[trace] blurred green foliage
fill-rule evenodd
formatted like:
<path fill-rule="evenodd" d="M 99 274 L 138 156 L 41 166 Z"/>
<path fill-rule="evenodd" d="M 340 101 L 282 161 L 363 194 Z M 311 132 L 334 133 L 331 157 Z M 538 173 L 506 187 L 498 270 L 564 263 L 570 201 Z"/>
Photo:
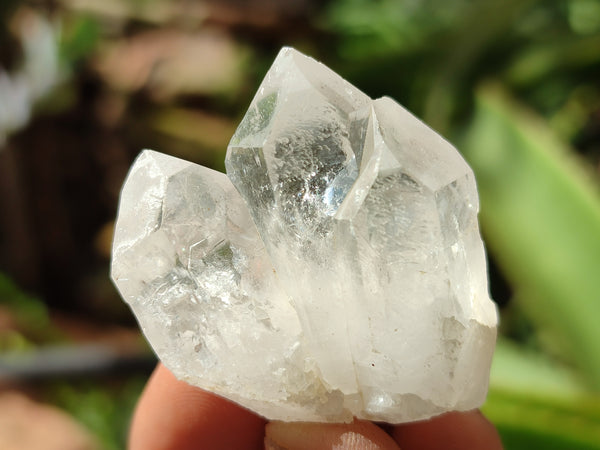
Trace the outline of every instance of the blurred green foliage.
<path fill-rule="evenodd" d="M 14 321 L 14 328 L 0 329 L 0 352 L 15 352 L 26 351 L 42 343 L 50 343 L 60 341 L 62 337 L 60 331 L 51 323 L 46 305 L 38 299 L 23 292 L 7 275 L 0 272 L 0 306 L 10 311 Z"/>
<path fill-rule="evenodd" d="M 93 53 L 100 42 L 101 36 L 101 31 L 100 24 L 93 16 L 85 15 L 70 17 L 66 22 L 62 24 L 62 31 L 59 44 L 59 56 L 64 66 L 70 67 L 79 62 L 83 61 Z"/>
<path fill-rule="evenodd" d="M 523 349 L 514 344 L 501 339 L 498 343 L 492 369 L 491 386 L 487 401 L 483 408 L 484 413 L 490 418 L 498 428 L 507 449 L 547 448 L 552 449 L 600 449 L 600 395 L 587 391 L 583 386 L 577 372 L 552 362 L 539 353 Z"/>
<path fill-rule="evenodd" d="M 92 381 L 72 383 L 62 382 L 51 383 L 48 387 L 47 399 L 71 414 L 96 435 L 104 450 L 122 450 L 125 446 L 132 413 L 146 380 L 144 376 L 132 376 L 124 382 L 105 385 Z"/>
<path fill-rule="evenodd" d="M 55 14 L 60 18 L 59 54 L 64 81 L 46 101 L 63 110 L 73 107 L 81 94 L 72 87 L 78 80 L 91 78 L 116 109 L 134 113 L 120 116 L 120 130 L 127 136 L 144 135 L 127 142 L 137 149 L 147 144 L 216 166 L 234 127 L 280 45 L 295 45 L 325 62 L 371 96 L 390 95 L 459 146 L 476 173 L 481 197 L 481 226 L 492 259 L 509 286 L 509 305 L 501 310 L 501 336 L 492 369 L 490 396 L 483 410 L 498 427 L 507 449 L 600 449 L 600 201 L 598 179 L 600 164 L 600 0 L 489 0 L 481 3 L 465 0 L 331 0 L 313 9 L 300 33 L 287 25 L 285 15 L 278 26 L 256 25 L 246 12 L 245 20 L 189 14 L 183 20 L 177 3 L 164 0 L 112 1 L 81 10 L 64 1 Z M 144 66 L 156 43 L 173 37 L 167 33 L 144 47 L 136 36 L 173 30 L 191 34 L 219 26 L 227 44 L 233 46 L 241 81 L 233 84 L 229 93 L 202 90 L 158 96 L 154 76 L 164 63 L 164 54 Z M 129 415 L 143 383 L 136 377 L 118 388 L 96 385 L 55 384 L 49 396 L 94 431 L 108 449 L 122 448 Z M 0 276 L 0 294 L 28 332 L 4 339 L 3 346 L 18 348 L 57 338 L 53 332 L 46 336 L 35 335 L 35 330 L 52 329 L 44 304 L 21 293 L 7 277 Z M 138 44 L 139 58 L 122 59 L 105 71 L 98 70 L 108 49 L 129 50 Z M 134 83 L 116 86 L 111 76 L 134 61 Z M 4 22 L 18 2 L 4 2 L 0 8 L 0 16 Z M 188 65 L 201 64 L 191 58 Z"/>

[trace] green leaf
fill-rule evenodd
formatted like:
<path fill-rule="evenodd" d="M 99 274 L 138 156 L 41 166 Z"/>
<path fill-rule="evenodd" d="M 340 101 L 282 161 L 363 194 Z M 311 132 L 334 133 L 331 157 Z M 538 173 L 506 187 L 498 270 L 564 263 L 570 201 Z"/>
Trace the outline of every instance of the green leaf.
<path fill-rule="evenodd" d="M 474 119 L 467 133 L 463 149 L 477 176 L 481 200 L 481 222 L 488 246 L 516 291 L 522 307 L 539 330 L 552 338 L 550 351 L 559 351 L 582 369 L 590 384 L 600 390 L 600 275 L 600 204 L 596 185 L 575 159 L 574 153 L 558 140 L 547 126 L 515 105 L 495 87 L 487 86 L 478 92 Z"/>
<path fill-rule="evenodd" d="M 532 352 L 525 352 L 509 342 L 499 340 L 492 367 L 490 393 L 482 410 L 499 430 L 506 449 L 529 449 L 534 448 L 574 450 L 600 449 L 600 396 L 587 392 L 574 373 L 568 369 L 553 363 L 542 355 Z"/>
<path fill-rule="evenodd" d="M 519 86 L 531 86 L 539 83 L 542 78 L 547 77 L 555 80 L 559 72 L 567 73 L 582 69 L 596 64 L 600 58 L 600 34 L 584 38 L 560 36 L 555 42 L 548 42 L 533 45 L 518 53 L 515 59 L 508 67 L 506 74 L 508 82 Z"/>

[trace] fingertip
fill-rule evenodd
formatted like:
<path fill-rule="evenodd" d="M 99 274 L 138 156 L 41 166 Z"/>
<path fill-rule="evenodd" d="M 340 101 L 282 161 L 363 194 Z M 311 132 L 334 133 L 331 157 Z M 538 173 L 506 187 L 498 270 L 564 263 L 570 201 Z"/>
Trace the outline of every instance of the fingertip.
<path fill-rule="evenodd" d="M 479 410 L 463 412 L 452 412 L 424 421 L 393 426 L 392 435 L 396 442 L 405 450 L 436 450 L 441 448 L 448 449 L 491 450 L 502 450 L 502 444 L 496 429 Z"/>
<path fill-rule="evenodd" d="M 254 414 L 222 398 L 178 380 L 160 363 L 150 378 L 137 406 L 132 422 L 129 439 L 129 450 L 182 450 L 202 448 L 221 449 L 243 448 L 248 449 L 262 449 L 265 421 Z"/>

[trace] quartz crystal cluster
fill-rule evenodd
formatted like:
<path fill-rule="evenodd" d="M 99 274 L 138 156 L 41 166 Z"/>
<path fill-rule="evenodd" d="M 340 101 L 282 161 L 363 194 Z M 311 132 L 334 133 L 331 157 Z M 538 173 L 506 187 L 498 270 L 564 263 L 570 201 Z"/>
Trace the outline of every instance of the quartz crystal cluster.
<path fill-rule="evenodd" d="M 487 290 L 486 261 L 477 223 L 478 199 L 473 173 L 456 149 L 389 97 L 373 100 L 321 64 L 290 48 L 283 48 L 267 74 L 228 147 L 225 174 L 152 151 L 144 151 L 135 162 L 123 188 L 113 247 L 112 277 L 125 300 L 130 304 L 157 355 L 178 378 L 231 399 L 271 420 L 349 422 L 353 417 L 398 423 L 426 418 L 450 410 L 468 410 L 479 406 L 485 398 L 496 335 L 497 314 Z"/>

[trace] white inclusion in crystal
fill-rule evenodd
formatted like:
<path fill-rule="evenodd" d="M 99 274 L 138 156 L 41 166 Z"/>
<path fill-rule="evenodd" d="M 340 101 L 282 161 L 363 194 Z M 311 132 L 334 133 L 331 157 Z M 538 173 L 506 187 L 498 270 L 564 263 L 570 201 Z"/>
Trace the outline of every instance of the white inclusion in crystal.
<path fill-rule="evenodd" d="M 451 410 L 468 410 L 480 406 L 485 398 L 496 335 L 497 313 L 488 293 L 485 255 L 477 224 L 478 200 L 473 173 L 457 151 L 446 141 L 388 97 L 374 101 L 321 64 L 289 48 L 283 48 L 267 74 L 229 146 L 226 159 L 227 175 L 151 151 L 140 154 L 123 187 L 113 246 L 112 278 L 126 301 L 130 304 L 156 353 L 178 378 L 237 402 L 272 420 L 346 422 L 354 417 L 396 423 L 422 419 Z"/>

